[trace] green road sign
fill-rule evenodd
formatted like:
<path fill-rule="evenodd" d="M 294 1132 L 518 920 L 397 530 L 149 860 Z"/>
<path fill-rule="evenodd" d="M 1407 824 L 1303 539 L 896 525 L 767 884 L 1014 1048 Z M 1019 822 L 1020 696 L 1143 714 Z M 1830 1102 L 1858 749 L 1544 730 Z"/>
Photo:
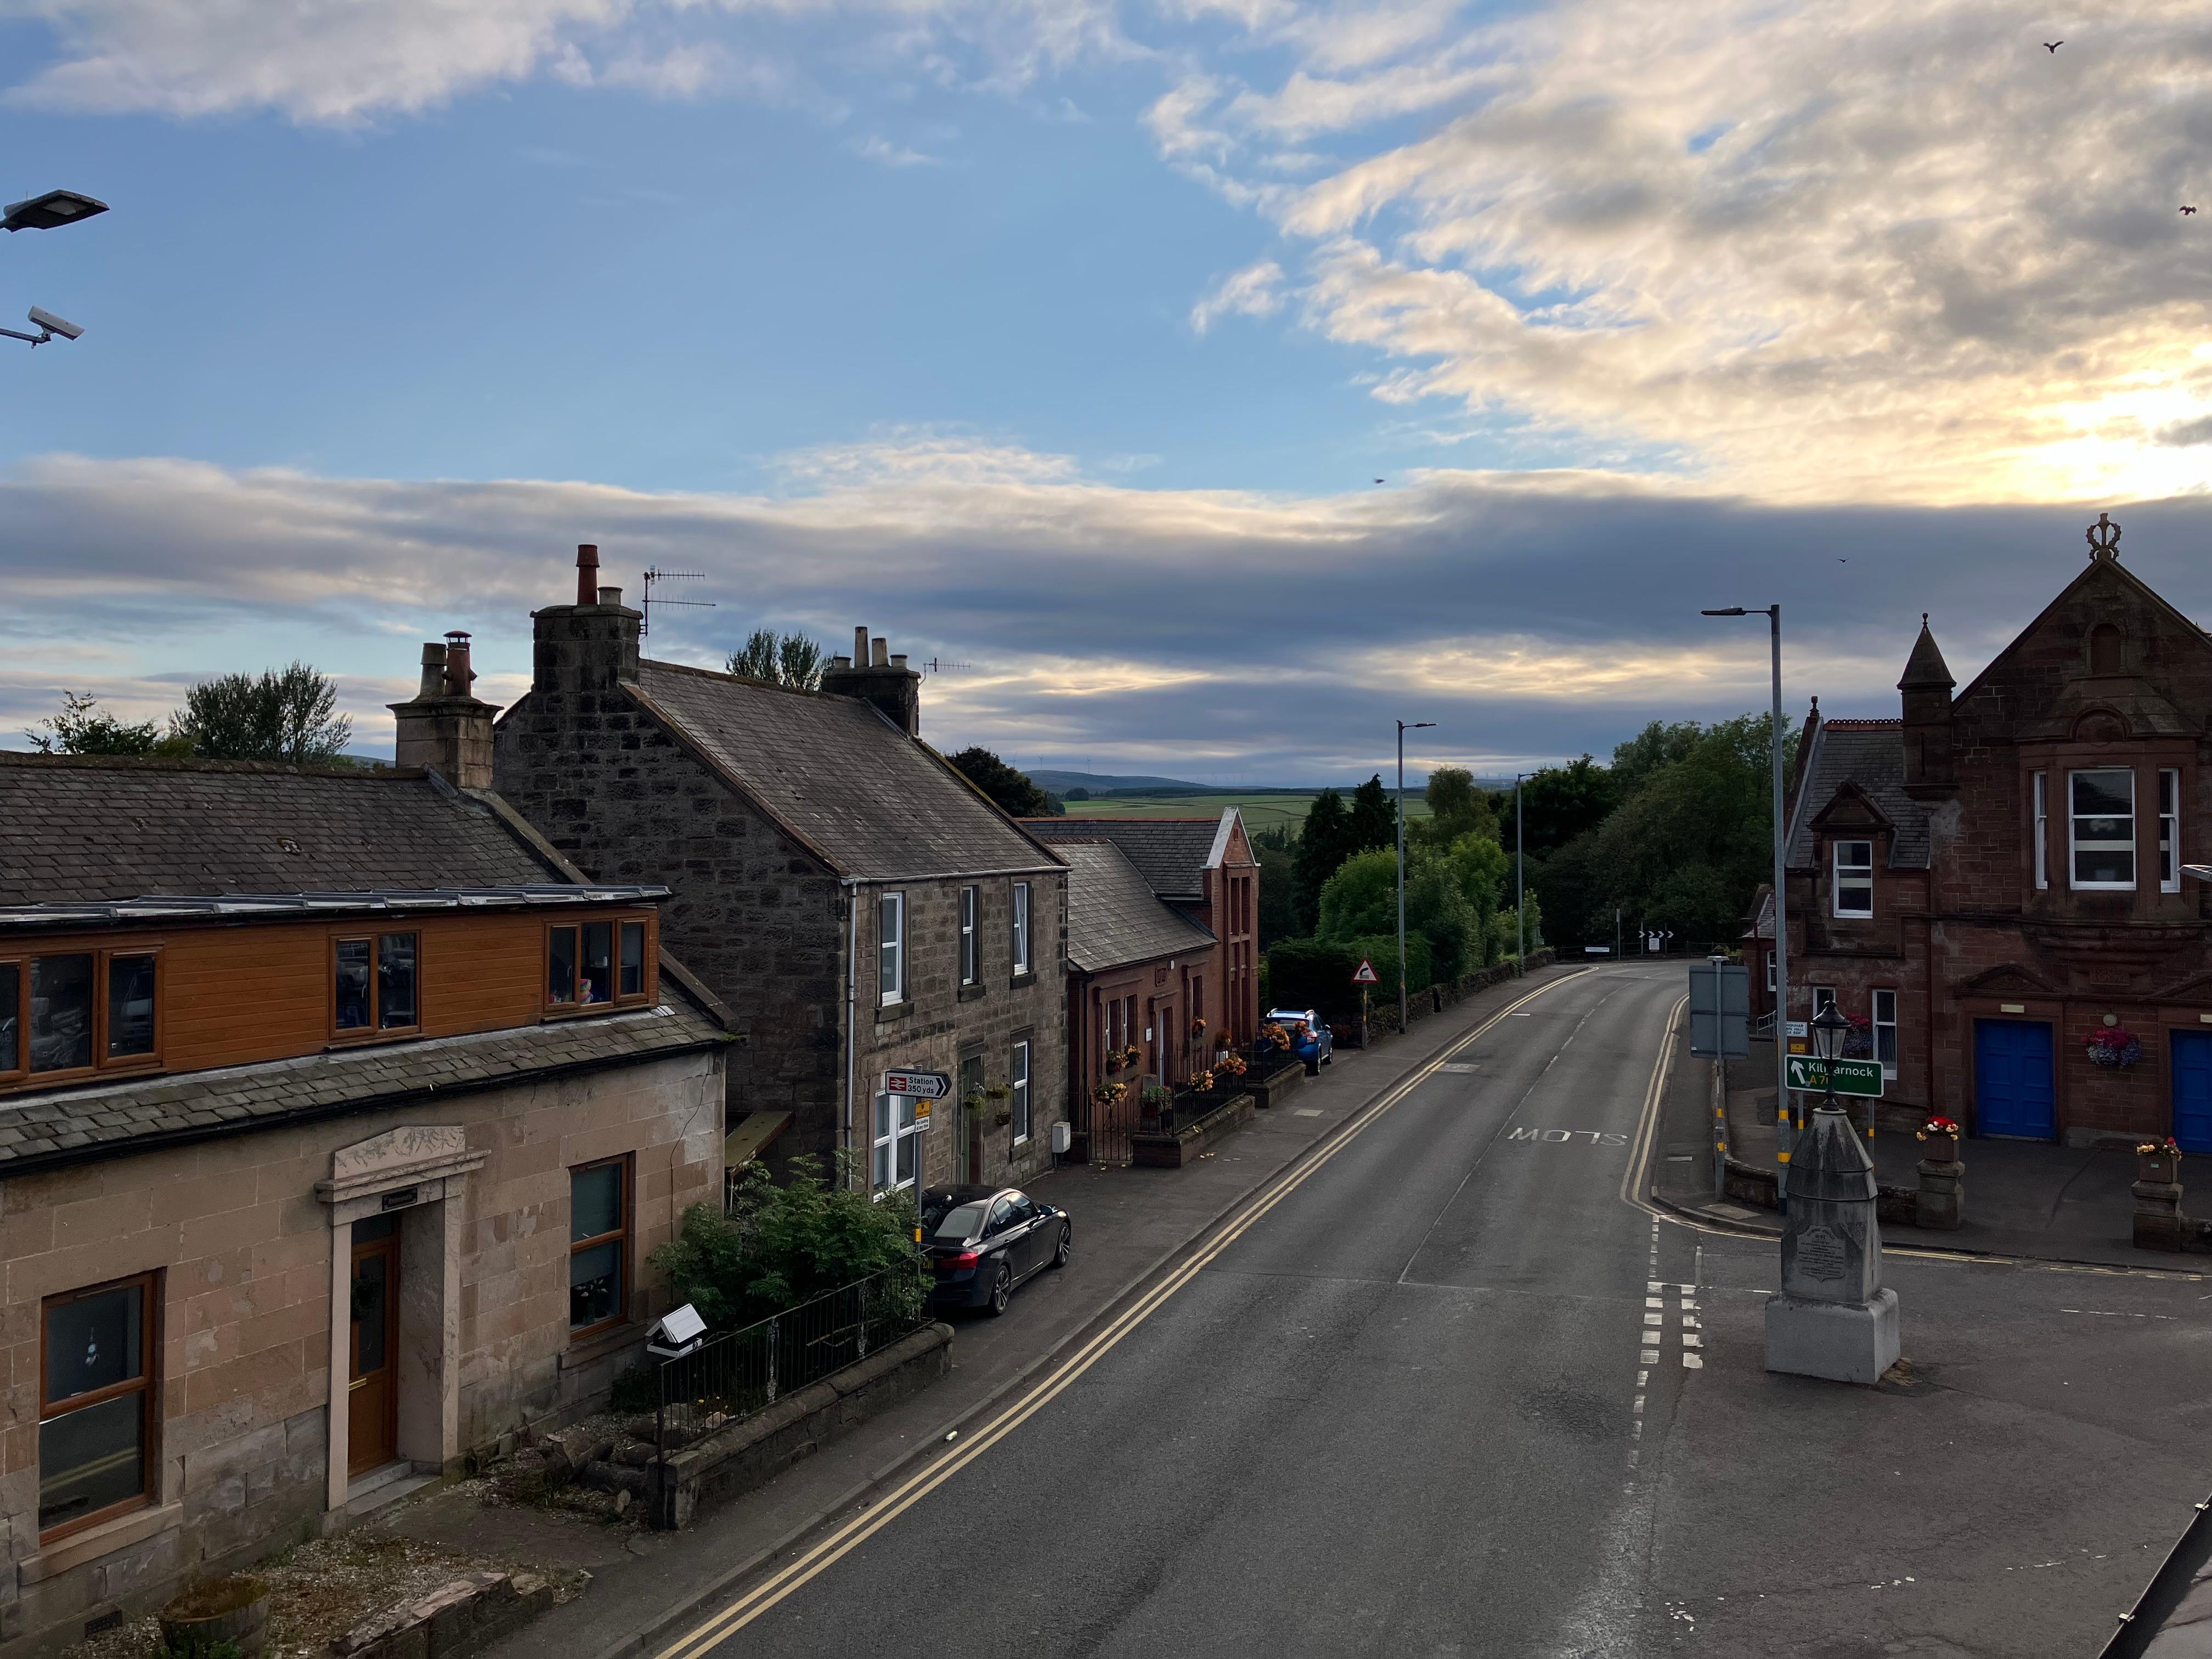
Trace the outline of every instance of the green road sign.
<path fill-rule="evenodd" d="M 1883 1095 L 1882 1067 L 1877 1060 L 1845 1060 L 1834 1061 L 1833 1091 L 1839 1096 L 1879 1098 Z M 1828 1087 L 1825 1065 L 1817 1056 L 1792 1054 L 1786 1057 L 1788 1086 L 1794 1091 L 1820 1092 Z"/>

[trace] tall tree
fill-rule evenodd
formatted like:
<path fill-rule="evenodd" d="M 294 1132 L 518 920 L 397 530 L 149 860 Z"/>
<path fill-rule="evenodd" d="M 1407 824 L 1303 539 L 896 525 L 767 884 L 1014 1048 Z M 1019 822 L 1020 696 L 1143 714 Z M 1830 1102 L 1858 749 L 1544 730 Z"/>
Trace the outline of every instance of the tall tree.
<path fill-rule="evenodd" d="M 1448 848 L 1467 835 L 1496 838 L 1498 820 L 1487 793 L 1475 788 L 1472 772 L 1458 768 L 1440 768 L 1431 773 L 1425 792 L 1430 814 L 1426 820 L 1408 824 L 1408 841 L 1418 838 L 1440 848 Z"/>
<path fill-rule="evenodd" d="M 818 690 L 828 658 L 819 642 L 798 634 L 782 634 L 773 629 L 762 628 L 752 630 L 743 647 L 727 658 L 727 672 L 773 684 L 808 690 Z"/>
<path fill-rule="evenodd" d="M 336 712 L 335 684 L 309 665 L 296 660 L 280 671 L 264 671 L 258 677 L 236 672 L 195 685 L 187 691 L 185 707 L 171 715 L 170 735 L 190 742 L 192 753 L 203 758 L 265 761 L 298 767 L 337 763 L 351 738 L 350 720 Z"/>
<path fill-rule="evenodd" d="M 162 736 L 154 721 L 127 723 L 103 710 L 91 693 L 64 692 L 62 709 L 24 732 L 39 752 L 88 755 L 130 756 L 160 754 L 190 754 L 190 744 Z"/>
<path fill-rule="evenodd" d="M 1395 844 L 1397 819 L 1395 809 L 1389 791 L 1383 786 L 1377 773 L 1355 790 L 1351 805 L 1351 824 L 1355 852 Z"/>
<path fill-rule="evenodd" d="M 991 751 L 978 746 L 973 746 L 949 757 L 950 763 L 999 807 L 1013 817 L 1039 817 L 1054 815 L 1054 803 L 1048 793 L 1036 786 L 1026 775 L 1006 763 Z"/>
<path fill-rule="evenodd" d="M 1624 797 L 1612 772 L 1586 754 L 1564 768 L 1547 768 L 1528 777 L 1522 786 L 1521 799 L 1526 816 L 1525 851 L 1532 864 L 1601 823 Z M 1500 803 L 1500 842 L 1510 852 L 1515 848 L 1514 796 L 1510 790 L 1503 793 Z"/>
<path fill-rule="evenodd" d="M 1297 926 L 1298 933 L 1310 934 L 1317 921 L 1322 889 L 1346 859 L 1361 849 L 1353 839 L 1350 816 L 1338 791 L 1326 787 L 1316 796 L 1302 824 L 1295 855 Z"/>

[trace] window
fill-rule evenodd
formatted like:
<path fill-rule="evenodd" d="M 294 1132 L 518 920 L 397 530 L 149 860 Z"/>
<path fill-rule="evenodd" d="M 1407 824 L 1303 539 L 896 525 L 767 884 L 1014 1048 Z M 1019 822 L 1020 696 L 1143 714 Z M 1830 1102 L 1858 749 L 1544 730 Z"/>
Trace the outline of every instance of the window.
<path fill-rule="evenodd" d="M 141 950 L 66 951 L 0 963 L 0 1078 L 13 1079 L 153 1063 L 158 1060 L 158 952 Z"/>
<path fill-rule="evenodd" d="M 1817 1018 L 1825 1010 L 1835 1006 L 1837 1000 L 1835 990 L 1833 987 L 1815 985 L 1811 988 L 1812 1006 L 1812 1017 Z"/>
<path fill-rule="evenodd" d="M 872 1183 L 878 1193 L 895 1190 L 916 1183 L 924 1125 L 917 1119 L 914 1097 L 879 1094 L 875 1097 L 872 1142 Z"/>
<path fill-rule="evenodd" d="M 410 1030 L 419 1025 L 418 990 L 418 936 L 412 933 L 380 934 L 370 939 L 339 939 L 335 945 L 333 1030 L 339 1035 Z"/>
<path fill-rule="evenodd" d="M 1012 974 L 1018 976 L 1031 971 L 1030 947 L 1030 884 L 1022 881 L 1012 885 Z"/>
<path fill-rule="evenodd" d="M 879 985 L 881 1003 L 887 1006 L 904 1001 L 905 988 L 904 969 L 905 921 L 904 894 L 889 891 L 879 896 Z"/>
<path fill-rule="evenodd" d="M 628 1155 L 571 1169 L 570 1328 L 572 1334 L 620 1323 L 627 1312 L 629 1190 L 629 1165 Z"/>
<path fill-rule="evenodd" d="M 1030 1091 L 1030 1066 L 1031 1042 L 1027 1039 L 1019 1039 L 1012 1043 L 1009 1078 L 1010 1081 L 1012 1142 L 1018 1146 L 1030 1139 L 1031 1118 Z"/>
<path fill-rule="evenodd" d="M 655 988 L 649 957 L 648 927 L 643 919 L 611 919 L 553 926 L 548 928 L 545 1001 L 550 1009 L 572 1011 L 642 1000 L 651 997 Z"/>
<path fill-rule="evenodd" d="M 1765 955 L 1765 988 L 1770 995 L 1777 990 L 1776 954 L 1770 949 Z"/>
<path fill-rule="evenodd" d="M 2049 883 L 2048 854 L 2049 846 L 2047 773 L 2038 771 L 2033 775 L 2033 857 L 2034 885 L 2038 890 L 2047 889 Z"/>
<path fill-rule="evenodd" d="M 2159 830 L 2160 891 L 2172 892 L 2179 891 L 2179 771 L 2165 769 L 2160 772 Z"/>
<path fill-rule="evenodd" d="M 2090 672 L 2094 675 L 2115 675 L 2122 672 L 2122 654 L 2123 635 L 2119 628 L 2109 623 L 2101 623 L 2094 627 L 2089 634 L 2089 659 Z"/>
<path fill-rule="evenodd" d="M 960 983 L 964 986 L 975 984 L 979 979 L 977 925 L 980 888 L 973 885 L 962 887 L 960 896 Z"/>
<path fill-rule="evenodd" d="M 2118 769 L 2077 771 L 2069 775 L 2072 868 L 2072 886 L 2079 890 L 2132 890 L 2135 884 L 2135 779 L 2132 771 Z"/>
<path fill-rule="evenodd" d="M 1832 849 L 1832 884 L 1834 914 L 1838 917 L 1871 917 L 1873 914 L 1873 844 L 1871 841 L 1835 841 Z"/>
<path fill-rule="evenodd" d="M 1872 1018 L 1875 1057 L 1881 1062 L 1884 1078 L 1893 1080 L 1898 1077 L 1898 993 L 1893 989 L 1877 988 L 1872 992 Z"/>
<path fill-rule="evenodd" d="M 152 1468 L 155 1399 L 150 1365 L 158 1348 L 154 1328 L 160 1278 L 151 1273 L 52 1298 L 44 1303 L 39 1435 L 39 1525 L 42 1539 L 60 1535 L 147 1502 Z"/>

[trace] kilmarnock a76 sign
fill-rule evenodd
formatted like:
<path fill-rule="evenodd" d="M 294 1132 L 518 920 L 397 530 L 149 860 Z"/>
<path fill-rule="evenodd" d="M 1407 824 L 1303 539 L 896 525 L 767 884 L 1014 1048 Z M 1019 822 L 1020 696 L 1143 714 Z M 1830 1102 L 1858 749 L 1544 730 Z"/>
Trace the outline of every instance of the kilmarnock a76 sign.
<path fill-rule="evenodd" d="M 1879 1060 L 1844 1059 L 1834 1061 L 1833 1091 L 1837 1095 L 1877 1098 L 1884 1094 L 1882 1068 Z M 1823 1091 L 1828 1085 L 1825 1065 L 1817 1056 L 1792 1054 L 1786 1057 L 1788 1086 L 1794 1091 Z"/>

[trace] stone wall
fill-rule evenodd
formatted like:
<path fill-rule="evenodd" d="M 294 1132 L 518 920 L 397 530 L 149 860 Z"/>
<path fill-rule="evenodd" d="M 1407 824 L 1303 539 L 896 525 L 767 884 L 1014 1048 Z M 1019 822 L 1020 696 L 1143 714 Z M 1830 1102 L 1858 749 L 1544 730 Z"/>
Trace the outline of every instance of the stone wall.
<path fill-rule="evenodd" d="M 719 1181 L 720 1055 L 692 1054 L 552 1081 L 459 1096 L 441 1105 L 331 1120 L 10 1179 L 0 1188 L 0 1254 L 5 1256 L 6 1429 L 0 1435 L 0 1510 L 8 1559 L 0 1569 L 0 1654 L 75 1638 L 87 1617 L 118 1604 L 135 1617 L 157 1604 L 182 1577 L 247 1559 L 325 1525 L 333 1230 L 315 1183 L 332 1176 L 332 1153 L 404 1124 L 459 1124 L 483 1164 L 461 1179 L 458 1401 L 461 1446 L 480 1444 L 528 1419 L 583 1408 L 642 1345 L 643 1324 L 573 1347 L 568 1332 L 568 1168 L 624 1152 L 635 1153 L 632 1308 L 641 1322 L 660 1311 L 645 1255 L 669 1235 L 675 1214 Z M 156 1368 L 158 1453 L 152 1505 L 40 1548 L 37 1520 L 39 1379 L 42 1300 L 156 1268 L 161 1272 Z"/>

